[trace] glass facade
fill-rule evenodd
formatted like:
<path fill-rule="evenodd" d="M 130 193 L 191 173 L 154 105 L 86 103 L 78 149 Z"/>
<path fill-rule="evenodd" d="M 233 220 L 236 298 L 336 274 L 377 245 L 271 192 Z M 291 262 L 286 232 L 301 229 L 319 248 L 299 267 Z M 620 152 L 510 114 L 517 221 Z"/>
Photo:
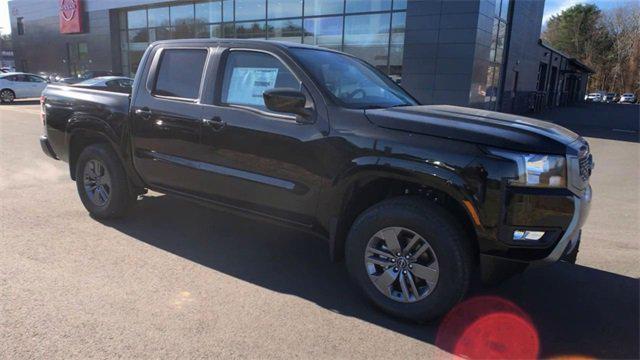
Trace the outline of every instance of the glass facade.
<path fill-rule="evenodd" d="M 343 51 L 358 56 L 394 78 L 401 77 L 407 0 L 210 0 L 210 1 L 182 2 L 174 4 L 122 10 L 120 14 L 120 27 L 123 74 L 135 74 L 143 53 L 150 42 L 166 39 L 201 38 L 243 38 L 266 39 L 310 44 Z"/>
<path fill-rule="evenodd" d="M 485 109 L 494 110 L 498 109 L 500 87 L 501 71 L 504 60 L 505 39 L 508 20 L 508 13 L 511 0 L 495 0 L 495 10 L 493 20 L 493 27 L 491 37 L 490 58 L 490 62 L 487 73 L 485 100 Z"/>

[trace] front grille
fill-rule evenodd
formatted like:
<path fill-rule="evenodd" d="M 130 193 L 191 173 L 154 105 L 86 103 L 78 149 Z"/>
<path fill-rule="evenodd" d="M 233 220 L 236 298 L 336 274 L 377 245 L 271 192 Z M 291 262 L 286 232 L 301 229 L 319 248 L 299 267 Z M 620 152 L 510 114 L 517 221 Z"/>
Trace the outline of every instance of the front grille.
<path fill-rule="evenodd" d="M 593 167 L 593 159 L 592 155 L 589 150 L 588 145 L 584 145 L 581 149 L 579 157 L 579 170 L 580 176 L 583 182 L 588 181 L 591 175 Z"/>

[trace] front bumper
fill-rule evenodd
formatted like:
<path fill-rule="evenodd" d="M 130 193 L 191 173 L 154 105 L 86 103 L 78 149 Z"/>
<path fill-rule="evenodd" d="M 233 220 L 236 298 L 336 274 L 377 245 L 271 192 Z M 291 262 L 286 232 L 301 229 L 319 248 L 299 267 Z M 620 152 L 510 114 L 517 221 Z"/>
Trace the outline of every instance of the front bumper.
<path fill-rule="evenodd" d="M 43 151 L 46 155 L 54 159 L 58 160 L 58 157 L 51 146 L 48 139 L 46 135 L 42 135 L 39 140 L 40 140 L 40 144 Z"/>
<path fill-rule="evenodd" d="M 589 185 L 582 196 L 574 196 L 574 213 L 571 221 L 568 227 L 549 255 L 544 258 L 530 263 L 533 265 L 539 265 L 558 261 L 564 254 L 571 251 L 577 244 L 580 240 L 581 229 L 586 221 L 590 210 L 592 194 L 592 190 Z"/>

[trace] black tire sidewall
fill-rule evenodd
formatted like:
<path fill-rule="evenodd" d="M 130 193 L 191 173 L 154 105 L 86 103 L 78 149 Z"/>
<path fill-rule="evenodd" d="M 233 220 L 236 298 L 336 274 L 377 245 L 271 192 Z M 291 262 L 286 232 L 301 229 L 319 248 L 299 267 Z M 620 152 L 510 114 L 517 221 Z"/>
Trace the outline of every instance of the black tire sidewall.
<path fill-rule="evenodd" d="M 411 198 L 401 198 L 401 199 L 385 202 L 375 206 L 366 211 L 354 222 L 346 244 L 346 261 L 350 276 L 367 298 L 384 311 L 399 317 L 418 322 L 433 320 L 443 315 L 452 307 L 463 298 L 469 285 L 471 266 L 470 253 L 465 234 L 450 216 L 436 205 L 428 205 L 419 200 Z M 437 258 L 440 271 L 437 286 L 426 298 L 414 303 L 402 303 L 391 299 L 382 294 L 369 279 L 364 260 L 365 249 L 370 238 L 381 229 L 394 226 L 407 228 L 414 231 L 428 241 Z"/>
<path fill-rule="evenodd" d="M 92 216 L 101 219 L 114 218 L 124 215 L 133 199 L 130 193 L 127 177 L 117 156 L 107 144 L 97 144 L 86 147 L 81 153 L 76 163 L 76 173 L 75 171 L 77 189 L 82 203 Z M 104 164 L 111 178 L 111 189 L 109 199 L 105 205 L 99 206 L 93 203 L 87 195 L 84 186 L 84 169 L 87 162 L 94 159 L 98 160 Z"/>

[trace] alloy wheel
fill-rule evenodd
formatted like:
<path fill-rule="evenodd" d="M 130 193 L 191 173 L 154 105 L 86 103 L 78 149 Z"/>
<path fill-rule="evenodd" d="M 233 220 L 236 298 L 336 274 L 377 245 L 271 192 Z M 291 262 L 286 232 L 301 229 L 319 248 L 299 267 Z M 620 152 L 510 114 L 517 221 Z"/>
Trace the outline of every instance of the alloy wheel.
<path fill-rule="evenodd" d="M 8 90 L 5 90 L 0 93 L 0 100 L 4 103 L 10 103 L 14 101 L 15 97 L 14 93 L 12 91 Z"/>
<path fill-rule="evenodd" d="M 439 275 L 439 267 L 436 255 L 427 240 L 412 230 L 402 227 L 389 227 L 379 231 L 369 240 L 365 252 L 365 267 L 370 279 L 377 289 L 387 297 L 396 301 L 404 303 L 411 303 L 419 301 L 427 297 L 436 287 Z"/>
<path fill-rule="evenodd" d="M 83 173 L 84 177 L 84 188 L 87 196 L 92 203 L 98 206 L 103 206 L 108 203 L 112 188 L 111 183 L 111 178 L 105 165 L 99 160 L 93 159 L 88 161 L 85 165 Z"/>

